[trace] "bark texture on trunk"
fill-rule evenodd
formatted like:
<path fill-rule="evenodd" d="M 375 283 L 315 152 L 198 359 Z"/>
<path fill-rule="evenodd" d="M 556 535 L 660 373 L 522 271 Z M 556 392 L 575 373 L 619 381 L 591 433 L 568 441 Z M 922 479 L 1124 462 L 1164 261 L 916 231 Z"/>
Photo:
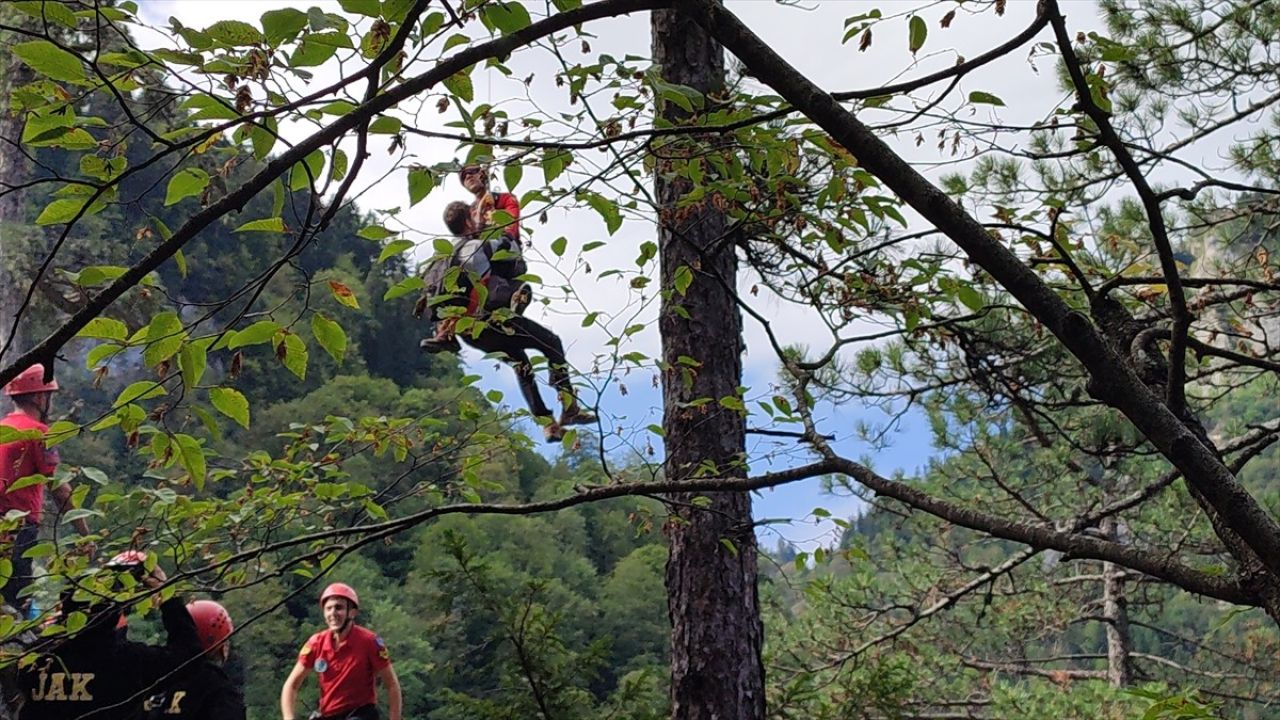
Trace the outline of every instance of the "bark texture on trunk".
<path fill-rule="evenodd" d="M 27 348 L 20 333 L 10 342 L 9 333 L 27 285 L 18 281 L 19 253 L 25 244 L 22 232 L 25 209 L 25 192 L 9 191 L 0 195 L 0 349 L 10 346 L 4 357 L 13 358 Z M 31 178 L 31 164 L 21 151 L 19 143 L 24 125 L 24 118 L 14 113 L 9 101 L 13 89 L 33 81 L 32 72 L 11 53 L 0 53 L 0 174 L 1 190 L 6 190 Z M 0 23 L 12 26 L 35 28 L 35 19 L 10 7 L 0 6 Z M 0 41 L 7 47 L 20 40 L 12 33 L 0 32 Z"/>
<path fill-rule="evenodd" d="M 663 347 L 665 471 L 672 481 L 701 476 L 745 477 L 745 417 L 720 403 L 721 398 L 737 398 L 742 372 L 742 319 L 735 302 L 737 259 L 724 214 L 708 201 L 684 207 L 679 202 L 693 187 L 686 179 L 665 177 L 671 161 L 659 159 L 654 186 L 659 207 L 659 256 L 663 298 L 659 323 Z M 694 492 L 671 495 L 673 518 L 667 525 L 671 548 L 666 575 L 672 633 L 672 714 L 677 720 L 757 720 L 764 717 L 762 633 L 757 592 L 757 548 L 752 524 L 751 499 L 748 493 L 714 493 L 703 506 Z M 658 10 L 652 16 L 653 55 L 665 82 L 692 87 L 705 95 L 716 95 L 724 85 L 724 50 L 701 28 L 679 10 Z M 694 139 L 665 145 L 659 158 L 693 156 Z M 669 102 L 660 110 L 663 117 L 676 123 L 687 119 L 687 113 Z M 708 397 L 710 401 L 690 408 L 689 402 Z"/>
<path fill-rule="evenodd" d="M 1103 589 L 1103 616 L 1106 624 L 1105 631 L 1107 644 L 1108 669 L 1106 674 L 1111 687 L 1122 688 L 1129 686 L 1133 681 L 1131 654 L 1132 644 L 1125 591 L 1125 569 L 1107 561 L 1102 565 Z M 1122 540 L 1116 521 L 1108 517 L 1101 525 L 1101 530 L 1110 540 Z"/>

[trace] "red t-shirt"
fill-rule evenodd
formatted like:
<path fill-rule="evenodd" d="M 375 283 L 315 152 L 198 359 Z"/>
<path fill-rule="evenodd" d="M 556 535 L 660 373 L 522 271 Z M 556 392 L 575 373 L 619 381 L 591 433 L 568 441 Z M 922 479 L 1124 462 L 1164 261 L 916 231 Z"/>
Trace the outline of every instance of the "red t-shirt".
<path fill-rule="evenodd" d="M 345 639 L 338 643 L 331 631 L 325 630 L 314 634 L 301 649 L 298 660 L 304 666 L 318 673 L 320 692 L 320 713 L 327 716 L 345 713 L 367 705 L 376 704 L 375 680 L 378 672 L 390 665 L 389 653 L 382 639 L 370 630 L 353 624 Z"/>
<path fill-rule="evenodd" d="M 30 485 L 8 493 L 8 488 L 19 479 L 38 474 L 52 477 L 60 460 L 56 449 L 46 448 L 43 439 L 30 439 L 0 444 L 0 516 L 12 509 L 27 511 L 27 523 L 38 523 L 41 518 L 44 496 L 44 484 Z M 34 430 L 45 433 L 48 426 L 18 410 L 0 420 L 0 424 L 21 431 Z"/>

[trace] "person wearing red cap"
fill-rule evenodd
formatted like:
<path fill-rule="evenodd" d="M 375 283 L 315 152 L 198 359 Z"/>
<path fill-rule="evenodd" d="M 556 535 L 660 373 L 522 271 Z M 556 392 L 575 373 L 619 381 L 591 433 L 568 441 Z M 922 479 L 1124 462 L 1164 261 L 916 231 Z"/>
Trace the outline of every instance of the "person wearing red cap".
<path fill-rule="evenodd" d="M 359 599 L 354 589 L 343 583 L 332 583 L 321 593 L 320 602 L 326 629 L 311 636 L 301 650 L 297 661 L 281 692 L 281 711 L 284 720 L 296 720 L 297 695 L 303 681 L 313 670 L 318 675 L 320 690 L 319 720 L 376 720 L 380 717 L 377 707 L 376 681 L 380 681 L 387 690 L 390 720 L 401 720 L 401 688 L 384 642 L 378 635 L 354 622 L 359 610 Z"/>
<path fill-rule="evenodd" d="M 2 588 L 4 601 L 13 607 L 18 608 L 20 592 L 31 583 L 32 560 L 24 555 L 37 541 L 44 499 L 44 483 L 36 483 L 13 489 L 14 484 L 23 478 L 38 475 L 52 477 L 59 463 L 58 451 L 47 447 L 42 436 L 0 443 L 0 516 L 14 509 L 26 513 L 21 527 L 13 538 L 11 560 L 12 574 Z M 53 395 L 59 388 L 56 379 L 46 379 L 44 365 L 34 364 L 22 372 L 5 386 L 4 393 L 13 401 L 15 411 L 0 420 L 0 426 L 13 431 L 40 434 L 46 433 Z M 61 511 L 68 509 L 73 490 L 68 483 L 60 483 L 52 491 Z M 82 536 L 91 532 L 84 518 L 79 518 L 73 522 Z"/>
<path fill-rule="evenodd" d="M 246 709 L 242 691 L 230 678 L 223 667 L 229 656 L 230 648 L 229 638 L 235 630 L 229 614 L 221 604 L 210 600 L 196 600 L 185 606 L 194 622 L 202 656 L 178 668 L 166 681 L 162 689 L 146 698 L 142 707 L 146 720 L 246 720 Z"/>

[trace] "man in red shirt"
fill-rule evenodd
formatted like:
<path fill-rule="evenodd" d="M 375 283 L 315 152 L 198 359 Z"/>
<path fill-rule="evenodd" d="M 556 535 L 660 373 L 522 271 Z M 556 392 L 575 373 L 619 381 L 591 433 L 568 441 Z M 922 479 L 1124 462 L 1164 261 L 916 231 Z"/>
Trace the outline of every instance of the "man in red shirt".
<path fill-rule="evenodd" d="M 387 690 L 390 720 L 401 720 L 401 689 L 384 643 L 375 633 L 354 623 L 359 607 L 358 597 L 354 589 L 344 583 L 333 583 L 321 595 L 320 603 L 327 629 L 312 635 L 300 651 L 298 660 L 281 691 L 281 708 L 283 720 L 295 720 L 297 694 L 307 675 L 314 671 L 318 674 L 320 690 L 320 720 L 379 720 L 375 680 L 380 680 Z"/>
<path fill-rule="evenodd" d="M 38 530 L 43 508 L 45 483 L 40 482 L 13 489 L 13 485 L 23 478 L 38 475 L 52 477 L 59 462 L 57 451 L 46 447 L 43 437 L 31 437 L 0 444 L 0 516 L 14 509 L 26 513 L 21 526 L 12 538 L 11 553 L 12 575 L 3 586 L 3 599 L 12 607 L 19 607 L 19 593 L 32 581 L 32 561 L 23 555 L 38 541 Z M 45 368 L 40 364 L 34 364 L 15 377 L 4 389 L 4 394 L 10 397 L 15 407 L 14 412 L 0 420 L 0 426 L 15 431 L 42 435 L 46 432 L 53 394 L 59 389 L 55 378 L 45 382 Z M 71 485 L 61 482 L 52 491 L 61 512 L 68 508 L 72 494 Z M 73 523 L 82 535 L 88 535 L 90 530 L 82 517 Z"/>

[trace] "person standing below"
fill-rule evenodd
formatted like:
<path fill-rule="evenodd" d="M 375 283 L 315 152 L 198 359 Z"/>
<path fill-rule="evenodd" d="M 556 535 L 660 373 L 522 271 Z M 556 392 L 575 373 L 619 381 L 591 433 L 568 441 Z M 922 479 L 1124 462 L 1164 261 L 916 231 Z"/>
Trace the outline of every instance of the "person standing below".
<path fill-rule="evenodd" d="M 162 679 L 200 653 L 197 626 L 181 599 L 175 596 L 161 603 L 160 611 L 167 638 L 166 646 L 154 646 L 127 640 L 116 628 L 124 606 L 113 597 L 126 586 L 115 578 L 111 597 L 90 591 L 70 589 L 64 592 L 59 611 L 59 622 L 67 623 L 76 614 L 87 618 L 82 626 L 62 637 L 49 640 L 48 650 L 37 650 L 36 661 L 19 670 L 18 682 L 22 697 L 18 720 L 135 720 L 142 701 Z M 155 590 L 166 582 L 165 573 L 157 566 L 142 579 L 145 587 Z M 106 572 L 124 575 L 133 570 L 107 568 Z M 89 595 L 86 599 L 77 599 L 77 593 Z"/>
<path fill-rule="evenodd" d="M 145 720 L 246 720 L 246 709 L 242 691 L 229 677 L 223 667 L 229 657 L 230 645 L 229 639 L 234 629 L 229 613 L 221 604 L 210 600 L 196 600 L 187 605 L 186 609 L 193 621 L 203 655 L 176 669 L 171 677 L 167 678 L 160 691 L 149 696 L 142 704 Z"/>
<path fill-rule="evenodd" d="M 3 598 L 12 608 L 19 609 L 21 591 L 32 583 L 32 561 L 24 554 L 37 542 L 44 501 L 44 482 L 13 489 L 13 485 L 20 479 L 36 475 L 52 477 L 59 463 L 58 451 L 47 447 L 43 438 L 21 440 L 0 444 L 0 516 L 14 509 L 27 514 L 12 540 L 11 551 L 12 575 L 3 587 Z M 59 388 L 56 379 L 45 380 L 45 367 L 40 364 L 34 364 L 15 377 L 3 390 L 12 401 L 16 409 L 0 421 L 0 425 L 18 431 L 46 432 L 54 394 Z M 72 491 L 70 484 L 61 483 L 52 492 L 61 513 L 69 508 Z M 82 536 L 91 532 L 85 520 L 80 518 L 73 522 Z"/>
<path fill-rule="evenodd" d="M 380 681 L 386 689 L 388 698 L 389 720 L 401 720 L 401 688 L 384 643 L 378 635 L 354 623 L 359 611 L 359 599 L 354 589 L 344 583 L 335 583 L 328 586 L 321 595 L 320 602 L 326 629 L 312 635 L 301 649 L 298 660 L 281 690 L 281 709 L 283 720 L 296 720 L 297 695 L 304 680 L 313 671 L 317 673 L 320 691 L 319 720 L 378 720 L 376 681 Z"/>

